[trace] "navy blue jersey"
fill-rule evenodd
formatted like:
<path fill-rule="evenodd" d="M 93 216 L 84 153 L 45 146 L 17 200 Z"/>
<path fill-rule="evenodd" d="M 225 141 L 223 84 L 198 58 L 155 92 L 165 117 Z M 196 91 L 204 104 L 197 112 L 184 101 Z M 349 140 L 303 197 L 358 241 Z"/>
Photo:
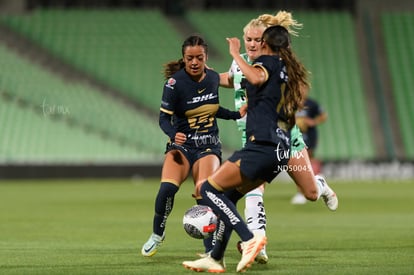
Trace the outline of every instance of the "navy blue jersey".
<path fill-rule="evenodd" d="M 162 115 L 172 116 L 172 122 L 160 126 L 164 131 L 173 141 L 176 132 L 181 132 L 186 134 L 187 138 L 185 145 L 199 147 L 205 145 L 216 145 L 220 144 L 219 135 L 219 130 L 217 124 L 216 117 L 227 119 L 236 119 L 240 118 L 240 113 L 230 111 L 219 106 L 219 98 L 218 94 L 219 84 L 219 76 L 217 72 L 210 70 L 206 70 L 206 77 L 200 82 L 196 82 L 182 69 L 169 78 L 164 87 L 160 111 L 160 125 Z"/>
<path fill-rule="evenodd" d="M 287 87 L 287 76 L 285 64 L 278 56 L 261 56 L 254 61 L 253 66 L 258 66 L 263 68 L 266 74 L 267 80 L 265 83 L 260 86 L 255 86 L 248 83 L 247 88 L 248 107 L 246 131 L 247 137 L 250 141 L 258 141 L 274 143 L 275 144 L 280 141 L 279 127 L 278 123 L 281 118 L 280 114 L 282 110 L 283 99 L 283 95 L 286 91 Z"/>
<path fill-rule="evenodd" d="M 324 112 L 323 108 L 319 105 L 317 101 L 313 100 L 314 99 L 307 98 L 304 104 L 304 108 L 300 111 L 297 114 L 298 117 L 307 117 L 313 119 L 314 119 L 324 113 Z M 312 126 L 314 127 L 308 127 L 306 132 L 303 133 L 303 135 L 305 142 L 309 149 L 315 149 L 317 145 L 318 137 L 317 126 Z"/>

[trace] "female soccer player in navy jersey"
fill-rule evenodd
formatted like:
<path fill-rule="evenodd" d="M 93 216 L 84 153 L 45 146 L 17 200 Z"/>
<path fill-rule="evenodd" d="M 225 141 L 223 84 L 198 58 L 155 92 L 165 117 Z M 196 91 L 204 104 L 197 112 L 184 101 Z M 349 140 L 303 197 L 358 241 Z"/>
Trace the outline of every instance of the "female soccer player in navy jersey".
<path fill-rule="evenodd" d="M 261 43 L 263 55 L 257 58 L 251 66 L 240 55 L 240 41 L 236 38 L 228 38 L 231 56 L 239 66 L 247 80 L 248 114 L 247 113 L 246 134 L 247 142 L 241 150 L 237 151 L 211 176 L 202 185 L 200 191 L 204 203 L 212 208 L 220 218 L 218 232 L 222 232 L 209 256 L 193 261 L 187 261 L 183 262 L 184 267 L 197 271 L 218 272 L 224 272 L 225 268 L 222 261 L 231 231 L 235 230 L 243 242 L 243 248 L 242 257 L 237 267 L 237 272 L 243 272 L 250 266 L 267 241 L 266 237 L 261 234 L 255 234 L 250 231 L 235 207 L 235 202 L 241 198 L 240 194 L 244 194 L 265 182 L 270 183 L 287 164 L 290 158 L 290 130 L 295 124 L 295 112 L 302 107 L 303 102 L 302 97 L 303 85 L 307 85 L 307 72 L 303 65 L 297 60 L 290 47 L 290 38 L 286 28 L 279 26 L 271 26 L 264 31 Z M 314 185 L 306 185 L 310 193 L 315 194 L 315 200 L 322 196 L 337 202 L 335 195 L 325 182 L 320 182 Z"/>
<path fill-rule="evenodd" d="M 294 20 L 290 12 L 283 11 L 279 11 L 275 14 L 263 14 L 249 21 L 247 25 L 243 28 L 243 36 L 245 52 L 240 55 L 247 63 L 251 64 L 255 59 L 261 55 L 261 43 L 262 35 L 265 29 L 270 26 L 279 25 L 286 28 L 290 34 L 297 35 L 297 29 L 301 28 L 302 24 Z M 300 187 L 306 184 L 315 184 L 319 180 L 325 180 L 317 172 L 313 173 L 312 168 L 307 161 L 308 160 L 307 153 L 309 147 L 304 140 L 298 126 L 295 125 L 290 131 L 291 137 L 290 159 L 285 169 L 295 181 L 299 190 L 310 190 Z M 263 198 L 265 188 L 265 184 L 263 184 L 245 194 L 245 219 L 250 230 L 257 233 L 265 235 L 267 222 L 265 211 L 265 204 Z M 246 80 L 237 63 L 233 60 L 229 71 L 220 74 L 220 85 L 229 88 L 234 88 L 234 95 L 236 110 L 247 103 L 246 88 Z M 242 133 L 242 144 L 246 144 L 246 117 L 237 121 L 238 128 Z M 257 256 L 255 261 L 259 263 L 268 263 L 268 257 L 264 247 Z M 327 205 L 330 210 L 335 210 L 336 204 Z M 307 200 L 302 193 L 298 192 L 305 201 Z"/>
<path fill-rule="evenodd" d="M 200 36 L 189 36 L 182 45 L 182 59 L 168 63 L 165 67 L 164 75 L 167 80 L 164 86 L 161 104 L 159 122 L 161 128 L 169 138 L 162 170 L 161 182 L 155 203 L 155 213 L 153 223 L 153 232 L 148 240 L 143 246 L 141 251 L 143 256 L 154 256 L 165 237 L 165 228 L 167 219 L 173 208 L 174 197 L 180 186 L 186 179 L 191 170 L 195 186 L 194 196 L 200 203 L 199 187 L 221 164 L 221 146 L 216 118 L 239 120 L 246 112 L 246 108 L 242 109 L 237 112 L 230 111 L 219 106 L 219 98 L 218 94 L 219 84 L 219 75 L 214 71 L 206 68 L 206 62 L 208 54 L 208 46 Z"/>
<path fill-rule="evenodd" d="M 262 54 L 260 50 L 262 34 L 267 27 L 274 25 L 279 25 L 285 27 L 291 34 L 297 35 L 295 30 L 303 26 L 295 20 L 290 12 L 280 11 L 274 15 L 270 14 L 263 14 L 249 21 L 243 28 L 243 36 L 245 52 L 240 55 L 247 63 L 251 64 L 255 59 Z M 267 222 L 264 201 L 263 197 L 265 189 L 265 183 L 245 194 L 245 219 L 250 230 L 257 233 L 265 235 L 266 233 Z M 237 63 L 233 60 L 229 70 L 220 74 L 220 85 L 224 87 L 234 89 L 234 96 L 235 106 L 237 110 L 242 106 L 247 105 L 246 86 L 247 81 Z M 291 131 L 291 139 L 296 141 L 291 143 L 291 155 L 297 155 L 303 150 L 307 150 L 299 129 L 295 126 Z M 237 125 L 242 135 L 242 145 L 246 144 L 246 116 L 243 119 L 237 120 Z M 264 247 L 257 256 L 255 260 L 259 263 L 264 264 L 268 262 L 268 258 L 265 247 Z M 301 171 L 309 168 L 307 167 L 301 167 Z"/>

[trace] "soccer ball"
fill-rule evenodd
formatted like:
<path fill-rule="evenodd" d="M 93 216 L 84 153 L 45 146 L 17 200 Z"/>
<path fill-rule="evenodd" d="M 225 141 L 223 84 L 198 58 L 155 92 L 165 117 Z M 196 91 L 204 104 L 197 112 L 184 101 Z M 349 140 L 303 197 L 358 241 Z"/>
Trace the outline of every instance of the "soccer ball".
<path fill-rule="evenodd" d="M 194 205 L 184 213 L 183 222 L 184 230 L 192 237 L 198 239 L 203 239 L 207 238 L 213 234 L 216 228 L 217 222 L 217 217 L 214 213 L 210 207 L 203 205 Z"/>

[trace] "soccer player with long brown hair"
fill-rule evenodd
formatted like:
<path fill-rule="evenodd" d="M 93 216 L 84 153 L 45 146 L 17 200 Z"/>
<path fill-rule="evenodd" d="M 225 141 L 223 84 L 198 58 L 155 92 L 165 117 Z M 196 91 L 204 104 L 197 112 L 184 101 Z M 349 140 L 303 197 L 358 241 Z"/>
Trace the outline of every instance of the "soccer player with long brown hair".
<path fill-rule="evenodd" d="M 199 187 L 221 164 L 221 145 L 216 118 L 229 119 L 239 119 L 245 114 L 246 108 L 235 112 L 222 108 L 219 104 L 218 90 L 219 86 L 219 77 L 218 73 L 205 67 L 208 55 L 208 47 L 203 38 L 197 35 L 187 37 L 182 46 L 182 59 L 170 62 L 165 65 L 164 75 L 167 80 L 164 86 L 161 104 L 159 120 L 160 127 L 169 138 L 162 170 L 160 187 L 155 202 L 155 212 L 153 222 L 153 231 L 147 242 L 143 246 L 141 252 L 143 256 L 153 256 L 164 240 L 167 219 L 173 208 L 175 195 L 181 185 L 186 180 L 191 170 L 195 188 L 194 196 L 200 203 Z"/>

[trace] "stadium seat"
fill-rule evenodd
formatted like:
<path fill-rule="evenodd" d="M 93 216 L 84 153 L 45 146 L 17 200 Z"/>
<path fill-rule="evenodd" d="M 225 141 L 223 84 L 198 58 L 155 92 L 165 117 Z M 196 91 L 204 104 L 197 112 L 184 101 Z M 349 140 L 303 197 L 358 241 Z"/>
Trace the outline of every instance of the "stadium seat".
<path fill-rule="evenodd" d="M 161 64 L 179 58 L 182 37 L 159 10 L 97 10 L 93 11 L 77 10 L 62 11 L 58 10 L 37 10 L 28 15 L 3 17 L 2 22 L 30 38 L 70 64 L 104 82 L 158 112 L 163 80 L 161 73 Z M 320 140 L 317 156 L 325 160 L 346 160 L 350 159 L 367 160 L 375 158 L 374 142 L 362 82 L 355 39 L 354 24 L 351 14 L 344 12 L 299 12 L 292 15 L 305 25 L 299 32 L 301 36 L 293 38 L 293 46 L 299 56 L 311 72 L 312 88 L 310 95 L 319 101 L 329 114 L 328 122 L 320 126 Z M 242 29 L 249 20 L 266 11 L 220 11 L 216 10 L 202 11 L 193 10 L 186 13 L 186 20 L 205 37 L 210 46 L 209 65 L 220 72 L 228 70 L 231 60 L 225 38 L 231 36 L 242 37 Z M 233 121 L 219 121 L 221 136 L 225 149 L 235 149 L 240 147 L 240 135 Z M 233 108 L 232 92 L 221 89 L 220 102 L 226 107 Z M 99 122 L 99 116 L 91 110 L 89 115 Z M 36 95 L 24 95 L 31 98 Z"/>
<path fill-rule="evenodd" d="M 1 110 L 3 114 L 1 117 L 4 134 L 2 149 L 5 153 L 0 156 L 12 161 L 21 162 L 31 161 L 44 162 L 57 160 L 64 161 L 91 161 L 95 162 L 110 161 L 135 161 L 153 159 L 160 161 L 166 139 L 159 128 L 156 117 L 150 119 L 146 116 L 115 98 L 104 94 L 85 83 L 70 82 L 48 71 L 42 67 L 31 63 L 0 44 L 0 58 L 2 62 L 0 69 L 0 76 Z"/>
<path fill-rule="evenodd" d="M 28 15 L 2 17 L 2 22 L 31 39 L 68 63 L 119 90 L 128 96 L 147 105 L 155 111 L 159 109 L 163 80 L 161 72 L 163 63 L 180 58 L 181 38 L 159 10 L 155 9 L 139 10 L 37 10 Z"/>
<path fill-rule="evenodd" d="M 395 107 L 399 121 L 399 127 L 402 137 L 405 155 L 407 159 L 414 160 L 414 145 L 413 147 L 414 134 L 411 125 L 414 125 L 414 110 L 413 106 L 414 100 L 414 96 L 412 90 L 414 86 L 413 74 L 414 62 L 414 50 L 410 45 L 414 45 L 414 38 L 412 34 L 414 33 L 414 14 L 409 12 L 397 13 L 388 12 L 383 14 L 381 18 L 383 35 L 384 39 L 391 78 Z"/>

